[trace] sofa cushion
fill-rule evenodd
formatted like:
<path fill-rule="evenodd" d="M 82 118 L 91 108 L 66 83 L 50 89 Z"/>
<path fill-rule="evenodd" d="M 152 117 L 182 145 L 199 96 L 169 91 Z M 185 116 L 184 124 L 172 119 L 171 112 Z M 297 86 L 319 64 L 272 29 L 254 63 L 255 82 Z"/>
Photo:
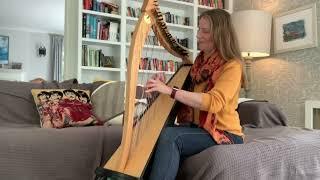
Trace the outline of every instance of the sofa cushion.
<path fill-rule="evenodd" d="M 24 128 L 16 128 L 0 127 L 0 179 L 3 180 L 89 180 L 94 180 L 94 172 L 97 167 L 103 166 L 115 151 L 120 144 L 121 140 L 122 130 L 122 126 L 92 126 L 88 127 L 55 129 L 48 129 L 36 127 Z"/>
<path fill-rule="evenodd" d="M 36 106 L 35 106 L 33 97 L 31 93 L 31 89 L 78 89 L 87 90 L 93 92 L 101 85 L 105 83 L 104 81 L 100 81 L 92 83 L 81 83 L 80 85 L 76 79 L 71 79 L 61 82 L 55 82 L 57 81 L 50 82 L 46 82 L 36 83 L 26 82 L 8 81 L 0 80 L 0 127 L 40 127 L 39 124 L 40 118 Z M 107 102 L 111 102 L 106 99 L 105 100 Z M 92 100 L 92 101 L 94 105 L 94 101 Z"/>
<path fill-rule="evenodd" d="M 257 100 L 249 100 L 251 101 L 246 101 L 239 104 L 237 110 L 239 114 L 240 122 L 241 126 L 246 126 L 258 128 L 266 128 L 278 126 L 287 126 L 287 119 L 284 113 L 274 104 L 267 102 L 269 101 Z"/>
<path fill-rule="evenodd" d="M 78 126 L 102 125 L 102 123 L 93 113 L 92 106 L 90 98 L 90 92 L 86 90 L 72 89 L 32 89 L 31 91 L 37 108 L 39 113 L 40 119 L 40 123 L 41 127 L 48 128 L 60 128 Z"/>
<path fill-rule="evenodd" d="M 0 100 L 1 98 L 0 105 L 0 126 L 38 126 L 39 118 L 36 108 L 35 109 L 33 98 L 30 92 L 32 88 L 42 88 L 42 84 L 30 83 L 25 82 L 5 81 L 0 81 Z"/>
<path fill-rule="evenodd" d="M 91 97 L 92 102 L 95 115 L 100 119 L 105 122 L 106 122 L 112 119 L 122 113 L 123 113 L 124 109 L 124 103 L 125 83 L 122 81 L 111 81 L 109 82 L 105 82 L 102 84 L 92 92 Z"/>
<path fill-rule="evenodd" d="M 79 86 L 76 79 L 67 80 L 59 83 L 57 82 L 52 82 L 32 83 L 28 82 L 8 81 L 0 80 L 0 126 L 5 127 L 21 127 L 32 126 L 39 127 L 39 116 L 36 107 L 35 107 L 33 98 L 31 92 L 30 94 L 31 89 L 37 89 L 60 88 L 65 88 L 67 89 L 72 88 L 76 88 Z M 90 87 L 87 84 L 86 87 Z"/>

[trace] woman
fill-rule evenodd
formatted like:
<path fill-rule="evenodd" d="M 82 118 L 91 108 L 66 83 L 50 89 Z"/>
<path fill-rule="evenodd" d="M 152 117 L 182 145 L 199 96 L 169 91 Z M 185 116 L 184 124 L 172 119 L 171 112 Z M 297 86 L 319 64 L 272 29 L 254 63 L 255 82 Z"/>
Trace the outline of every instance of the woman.
<path fill-rule="evenodd" d="M 175 179 L 179 166 L 180 161 L 187 157 L 198 153 L 211 146 L 222 144 L 239 144 L 243 143 L 243 134 L 241 129 L 239 117 L 236 111 L 239 94 L 243 77 L 241 54 L 238 45 L 237 39 L 232 24 L 230 16 L 226 11 L 217 9 L 204 12 L 200 17 L 199 24 L 199 29 L 197 34 L 198 46 L 201 51 L 197 57 L 191 69 L 190 74 L 192 81 L 190 91 L 182 90 L 166 86 L 163 82 L 160 77 L 148 80 L 146 86 L 146 93 L 157 92 L 169 95 L 176 100 L 184 104 L 178 114 L 178 123 L 189 122 L 193 125 L 189 127 L 168 127 L 163 130 L 159 138 L 154 156 L 154 160 L 152 165 L 149 179 L 156 180 L 164 180 Z"/>

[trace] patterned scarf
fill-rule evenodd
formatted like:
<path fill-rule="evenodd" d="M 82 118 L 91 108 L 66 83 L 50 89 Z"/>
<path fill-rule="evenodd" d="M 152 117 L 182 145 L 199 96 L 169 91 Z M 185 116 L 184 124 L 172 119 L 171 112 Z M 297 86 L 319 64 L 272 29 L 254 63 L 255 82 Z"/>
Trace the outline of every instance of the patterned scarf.
<path fill-rule="evenodd" d="M 190 74 L 192 81 L 191 85 L 188 90 L 193 91 L 196 84 L 204 83 L 207 85 L 203 91 L 205 93 L 211 90 L 214 86 L 216 81 L 220 75 L 222 68 L 221 68 L 226 62 L 222 59 L 217 50 L 216 49 L 208 59 L 204 59 L 204 55 L 201 51 L 199 55 L 198 55 L 190 71 Z M 200 111 L 199 118 L 199 127 L 203 128 L 208 131 L 214 140 L 219 144 L 232 144 L 232 140 L 228 136 L 228 134 L 224 131 L 216 129 L 217 118 L 216 118 L 215 114 L 204 111 Z M 178 114 L 178 122 L 180 123 L 193 122 L 194 118 L 193 113 L 193 108 L 187 105 L 181 104 Z"/>

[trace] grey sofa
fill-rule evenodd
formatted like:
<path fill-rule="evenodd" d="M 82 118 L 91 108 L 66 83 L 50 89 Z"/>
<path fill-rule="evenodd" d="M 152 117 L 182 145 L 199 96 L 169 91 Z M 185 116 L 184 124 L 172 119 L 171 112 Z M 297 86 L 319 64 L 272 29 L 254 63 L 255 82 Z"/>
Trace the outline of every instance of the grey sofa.
<path fill-rule="evenodd" d="M 84 127 L 57 129 L 48 129 L 40 128 L 39 116 L 32 96 L 30 90 L 34 88 L 41 89 L 65 88 L 67 89 L 71 88 L 86 89 L 93 91 L 102 83 L 82 84 L 78 84 L 76 80 L 70 80 L 60 83 L 53 82 L 49 83 L 44 82 L 40 84 L 25 82 L 0 81 L 0 180 L 7 180 L 68 180 L 72 179 L 81 180 L 87 180 L 94 179 L 94 171 L 96 167 L 102 166 L 118 147 L 121 140 L 121 125 L 111 125 Z"/>

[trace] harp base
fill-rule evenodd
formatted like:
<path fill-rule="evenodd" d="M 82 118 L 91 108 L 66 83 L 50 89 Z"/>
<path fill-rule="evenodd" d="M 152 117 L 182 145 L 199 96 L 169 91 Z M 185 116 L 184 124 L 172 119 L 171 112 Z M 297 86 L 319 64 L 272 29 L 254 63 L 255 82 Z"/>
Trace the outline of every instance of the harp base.
<path fill-rule="evenodd" d="M 118 172 L 103 168 L 104 167 L 98 167 L 97 169 L 96 167 L 95 173 L 96 175 L 95 180 L 139 180 L 140 178 L 135 177 L 125 174 Z"/>

